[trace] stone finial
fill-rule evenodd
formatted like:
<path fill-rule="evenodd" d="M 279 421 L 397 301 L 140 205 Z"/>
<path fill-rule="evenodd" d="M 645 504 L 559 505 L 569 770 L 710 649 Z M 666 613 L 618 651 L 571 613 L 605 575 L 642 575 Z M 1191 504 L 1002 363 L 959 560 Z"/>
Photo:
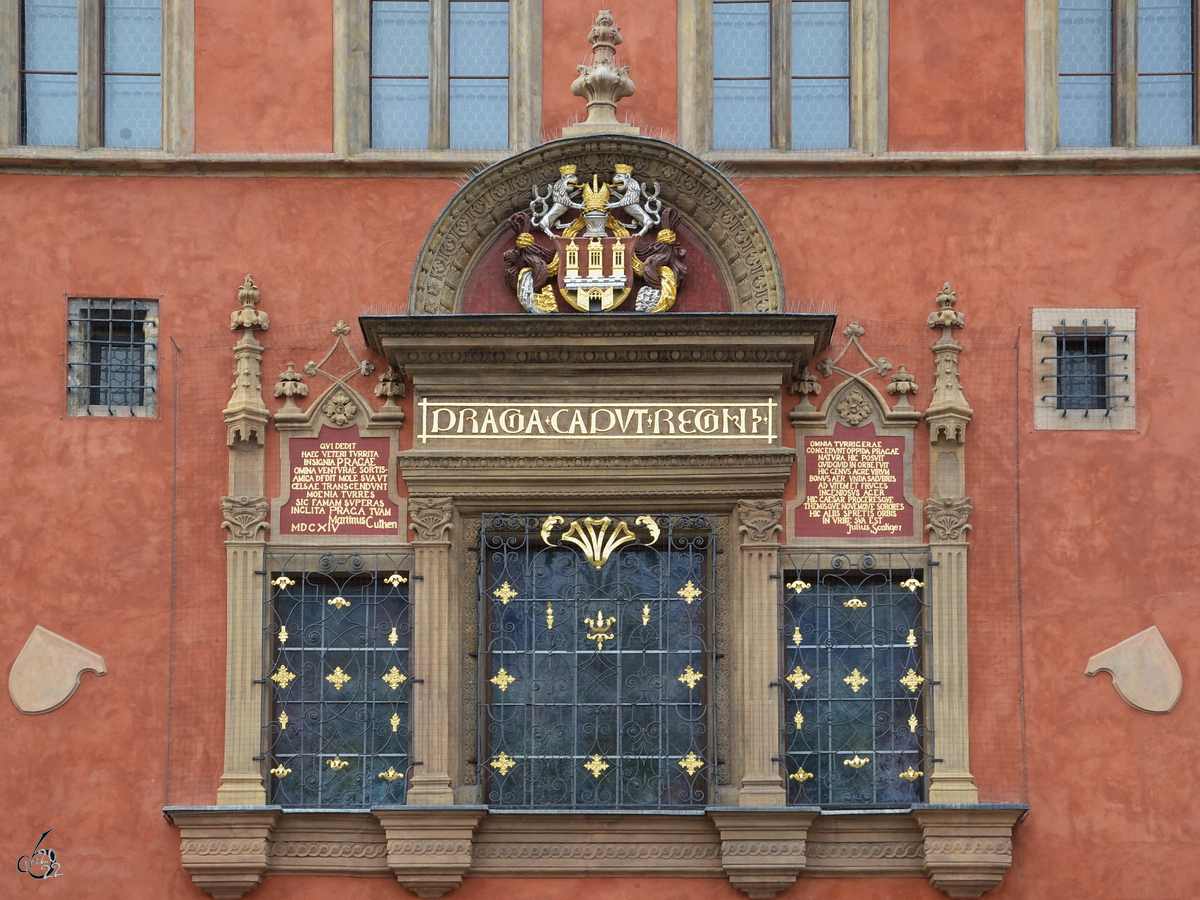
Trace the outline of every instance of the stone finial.
<path fill-rule="evenodd" d="M 957 302 L 956 292 L 952 290 L 950 285 L 947 281 L 935 299 L 940 308 L 928 317 L 928 325 L 932 328 L 941 327 L 945 329 L 965 327 L 965 316 L 960 312 L 955 311 L 954 307 Z"/>
<path fill-rule="evenodd" d="M 231 313 L 231 330 L 252 329 L 269 330 L 269 318 L 266 312 L 257 310 L 257 305 L 260 301 L 260 292 L 251 275 L 247 274 L 242 285 L 238 288 L 238 300 L 242 305 L 242 309 Z"/>
<path fill-rule="evenodd" d="M 628 66 L 617 67 L 614 63 L 616 46 L 623 41 L 611 10 L 599 10 L 587 40 L 592 44 L 593 64 L 578 66 L 580 74 L 571 86 L 572 94 L 586 99 L 588 116 L 585 122 L 565 127 L 562 132 L 563 137 L 597 133 L 640 134 L 640 128 L 618 122 L 616 116 L 616 102 L 635 93 L 635 85 L 628 75 Z"/>

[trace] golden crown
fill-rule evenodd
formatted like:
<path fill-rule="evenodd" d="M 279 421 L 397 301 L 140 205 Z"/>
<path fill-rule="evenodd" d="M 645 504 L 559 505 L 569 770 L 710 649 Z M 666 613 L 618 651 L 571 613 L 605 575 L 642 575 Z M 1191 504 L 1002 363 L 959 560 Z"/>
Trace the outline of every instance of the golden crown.
<path fill-rule="evenodd" d="M 561 175 L 575 175 L 577 171 L 577 166 L 573 164 L 566 165 L 562 165 L 558 168 Z"/>
<path fill-rule="evenodd" d="M 629 175 L 633 173 L 633 166 L 631 165 L 618 163 L 614 167 L 615 174 Z"/>

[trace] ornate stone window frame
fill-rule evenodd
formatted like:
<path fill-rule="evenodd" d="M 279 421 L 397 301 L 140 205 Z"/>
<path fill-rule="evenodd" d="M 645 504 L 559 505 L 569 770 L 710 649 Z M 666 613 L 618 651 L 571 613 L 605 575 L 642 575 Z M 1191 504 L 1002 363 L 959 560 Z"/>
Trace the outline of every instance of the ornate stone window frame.
<path fill-rule="evenodd" d="M 790 28 L 772 28 L 771 106 L 772 118 L 770 151 L 807 157 L 877 155 L 887 150 L 888 21 L 890 0 L 851 0 L 851 24 L 850 149 L 829 151 L 791 150 L 791 88 L 789 74 L 791 51 Z M 713 150 L 713 96 L 712 92 L 713 42 L 721 37 L 714 34 L 712 0 L 681 0 L 678 6 L 678 132 L 680 144 L 698 153 L 733 161 L 761 157 L 764 151 Z M 790 0 L 771 0 L 773 22 L 791 22 Z"/>
<path fill-rule="evenodd" d="M 80 112 L 78 147 L 47 147 L 22 144 L 20 116 L 21 0 L 0 0 L 0 157 L 42 157 L 66 160 L 82 159 L 145 160 L 183 155 L 193 151 L 194 141 L 194 0 L 162 0 L 162 147 L 155 149 L 104 148 L 101 127 L 101 36 L 103 0 L 79 0 L 80 44 L 79 77 Z"/>
<path fill-rule="evenodd" d="M 1059 147 L 1059 0 L 1025 0 L 1025 92 L 1026 149 L 1043 154 L 1112 156 L 1114 150 L 1143 156 L 1184 157 L 1200 158 L 1200 82 L 1200 75 L 1193 80 L 1193 147 L 1139 147 L 1137 143 L 1137 0 L 1114 0 L 1113 97 L 1113 138 L 1110 145 L 1095 147 Z M 1193 67 L 1200 73 L 1200 41 L 1193 34 Z M 1193 3 L 1193 31 L 1200 27 L 1200 3 Z"/>
<path fill-rule="evenodd" d="M 430 82 L 431 106 L 429 147 L 420 149 L 376 149 L 371 147 L 370 75 L 371 71 L 371 0 L 334 0 L 334 150 L 338 154 L 363 158 L 427 160 L 433 158 L 462 161 L 499 159 L 512 151 L 532 146 L 540 140 L 542 75 L 541 56 L 542 0 L 509 0 L 509 83 L 508 148 L 492 151 L 449 149 L 449 0 L 430 0 Z"/>
<path fill-rule="evenodd" d="M 1078 431 L 1132 431 L 1137 429 L 1136 384 L 1136 308 L 1033 308 L 1032 315 L 1033 426 L 1035 430 Z M 1110 410 L 1058 409 L 1053 397 L 1057 368 L 1054 346 L 1058 336 L 1080 332 L 1086 319 L 1089 332 L 1127 335 L 1127 339 L 1109 341 L 1108 352 L 1122 355 L 1110 357 L 1108 365 L 1109 384 L 1112 397 Z"/>

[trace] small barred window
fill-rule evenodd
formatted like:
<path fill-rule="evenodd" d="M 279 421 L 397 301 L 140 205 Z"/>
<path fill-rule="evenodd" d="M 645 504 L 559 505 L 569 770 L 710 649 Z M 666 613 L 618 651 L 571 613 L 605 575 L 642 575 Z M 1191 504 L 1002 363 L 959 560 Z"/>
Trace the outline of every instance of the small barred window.
<path fill-rule="evenodd" d="M 75 298 L 68 303 L 68 412 L 72 415 L 126 416 L 153 417 L 157 415 L 158 305 L 155 300 Z"/>

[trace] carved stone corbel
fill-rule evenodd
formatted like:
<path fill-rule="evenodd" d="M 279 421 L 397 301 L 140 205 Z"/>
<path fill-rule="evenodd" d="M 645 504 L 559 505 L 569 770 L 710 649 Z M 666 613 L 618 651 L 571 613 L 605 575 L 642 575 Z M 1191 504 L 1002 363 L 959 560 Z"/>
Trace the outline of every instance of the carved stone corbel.
<path fill-rule="evenodd" d="M 182 864 L 197 886 L 216 900 L 236 900 L 260 884 L 268 868 L 269 837 L 279 815 L 278 807 L 256 810 L 168 810 L 172 822 L 180 828 Z"/>
<path fill-rule="evenodd" d="M 912 814 L 921 826 L 925 861 L 924 869 L 934 887 L 953 898 L 977 898 L 998 884 L 1012 863 L 1012 828 L 1028 809 L 1024 806 L 988 805 L 955 809 L 914 809 Z"/>
<path fill-rule="evenodd" d="M 475 829 L 486 813 L 485 807 L 459 807 L 424 810 L 411 809 L 375 810 L 374 814 L 386 832 L 388 865 L 402 886 L 421 898 L 437 898 L 459 886 L 472 861 L 472 840 Z"/>
<path fill-rule="evenodd" d="M 796 808 L 785 811 L 740 808 L 709 811 L 710 815 L 720 834 L 722 865 L 732 885 L 755 900 L 768 900 L 794 883 L 806 863 L 806 845 L 808 828 L 819 813 L 816 809 Z"/>

